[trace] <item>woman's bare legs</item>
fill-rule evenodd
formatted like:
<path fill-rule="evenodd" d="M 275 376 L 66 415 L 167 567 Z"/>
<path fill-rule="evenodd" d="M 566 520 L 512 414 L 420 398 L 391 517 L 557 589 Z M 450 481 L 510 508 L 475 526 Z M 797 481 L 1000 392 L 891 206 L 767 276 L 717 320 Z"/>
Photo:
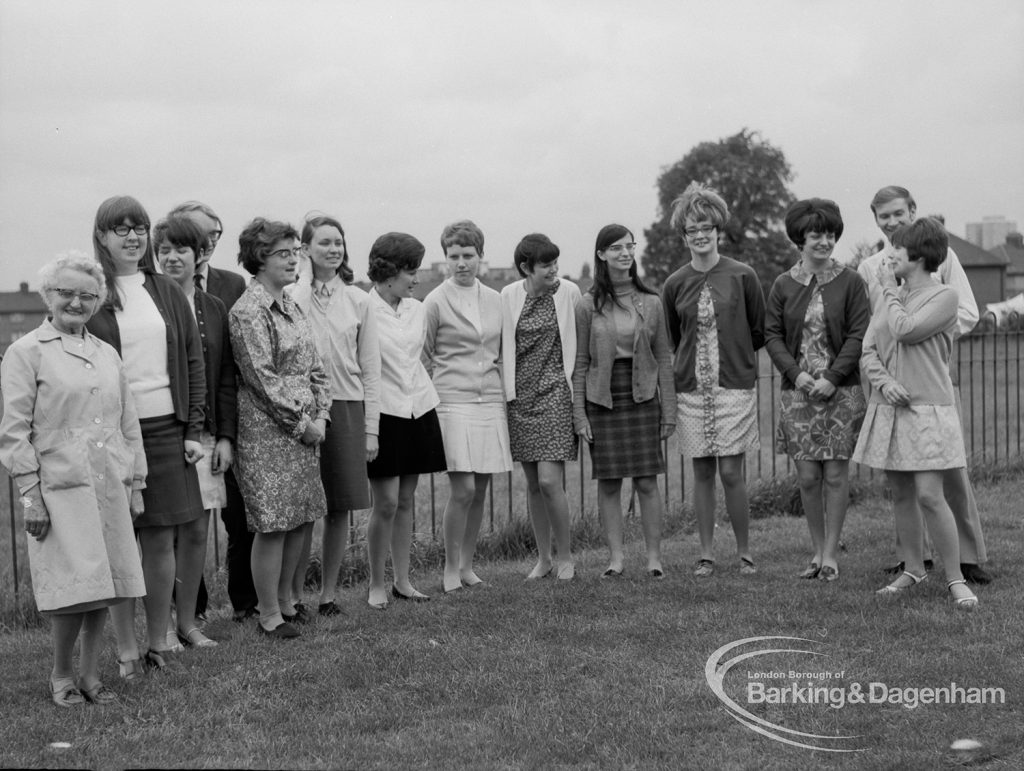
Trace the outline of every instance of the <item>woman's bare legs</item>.
<path fill-rule="evenodd" d="M 99 656 L 104 643 L 103 632 L 108 615 L 108 608 L 102 608 L 87 612 L 82 615 L 81 640 L 79 656 L 78 681 L 79 686 L 86 689 L 91 689 L 100 683 L 99 672 Z"/>
<path fill-rule="evenodd" d="M 205 510 L 202 516 L 192 521 L 176 527 L 175 565 L 176 575 L 175 605 L 177 616 L 178 632 L 183 635 L 197 626 L 196 617 L 196 605 L 200 581 L 205 566 L 210 513 Z"/>
<path fill-rule="evenodd" d="M 174 543 L 175 526 L 142 527 L 138 532 L 142 553 L 142 564 L 147 594 L 143 599 L 146 612 L 147 635 L 150 651 L 167 651 L 167 635 L 170 623 L 170 609 L 176 571 Z M 198 580 L 190 593 L 194 614 L 194 606 L 198 584 Z"/>
<path fill-rule="evenodd" d="M 386 561 L 391 548 L 393 530 L 398 506 L 400 478 L 396 477 L 376 478 L 370 480 L 373 497 L 373 505 L 367 527 L 367 544 L 370 579 L 368 594 L 368 603 L 375 606 L 385 606 L 388 601 L 388 590 L 386 582 Z"/>
<path fill-rule="evenodd" d="M 621 503 L 621 495 L 622 479 L 598 479 L 598 510 L 601 523 L 609 550 L 609 562 L 607 570 L 622 573 L 624 560 L 623 535 L 623 517 Z"/>
<path fill-rule="evenodd" d="M 321 590 L 319 601 L 321 605 L 335 601 L 336 596 L 338 580 L 346 548 L 351 515 L 349 511 L 328 512 L 324 520 L 323 529 L 321 573 L 322 572 Z"/>
<path fill-rule="evenodd" d="M 397 506 L 391 536 L 391 558 L 395 588 L 403 595 L 410 596 L 417 594 L 417 590 L 412 586 L 409 578 L 411 545 L 413 534 L 413 517 L 415 498 L 415 491 L 418 483 L 419 475 L 414 474 L 400 476 Z"/>
<path fill-rule="evenodd" d="M 266 631 L 272 631 L 284 622 L 279 604 L 278 596 L 279 586 L 281 582 L 283 555 L 286 532 L 271 532 L 267 533 L 255 533 L 250 558 L 254 586 L 258 597 L 260 617 L 259 622 Z"/>
<path fill-rule="evenodd" d="M 744 471 L 744 453 L 728 456 L 722 456 L 718 458 L 719 477 L 722 483 L 726 509 L 735 537 L 738 557 L 750 560 L 749 543 L 749 506 Z"/>
<path fill-rule="evenodd" d="M 827 460 L 823 462 L 824 484 L 824 536 L 821 566 L 838 569 L 839 544 L 849 501 L 849 460 Z"/>
<path fill-rule="evenodd" d="M 656 476 L 634 478 L 633 482 L 639 499 L 643 532 L 645 542 L 648 571 L 657 570 L 662 570 L 660 546 L 663 514 L 663 506 L 658 487 Z"/>
<path fill-rule="evenodd" d="M 718 458 L 714 456 L 694 457 L 692 463 L 694 474 L 693 506 L 697 522 L 700 544 L 701 560 L 714 561 L 714 551 L 713 547 L 715 503 L 715 475 L 718 464 Z"/>
<path fill-rule="evenodd" d="M 473 559 L 483 517 L 484 504 L 491 475 L 468 472 L 449 472 L 451 492 L 443 517 L 445 551 L 444 588 L 445 592 L 457 590 L 464 584 L 472 586 L 482 582 L 473 570 Z"/>
<path fill-rule="evenodd" d="M 822 493 L 823 481 L 823 465 L 820 461 L 800 460 L 794 460 L 797 471 L 800 496 L 812 542 L 813 555 L 811 561 L 820 568 L 823 564 L 825 549 L 825 525 L 824 502 Z"/>
<path fill-rule="evenodd" d="M 568 504 L 563 487 L 564 473 L 564 463 L 560 461 L 539 461 L 522 463 L 527 482 L 530 502 L 530 513 L 539 552 L 538 564 L 528 577 L 541 577 L 550 572 L 552 561 L 552 537 L 559 562 L 559 577 L 567 579 L 573 577 L 574 571 L 570 545 L 571 539 Z"/>

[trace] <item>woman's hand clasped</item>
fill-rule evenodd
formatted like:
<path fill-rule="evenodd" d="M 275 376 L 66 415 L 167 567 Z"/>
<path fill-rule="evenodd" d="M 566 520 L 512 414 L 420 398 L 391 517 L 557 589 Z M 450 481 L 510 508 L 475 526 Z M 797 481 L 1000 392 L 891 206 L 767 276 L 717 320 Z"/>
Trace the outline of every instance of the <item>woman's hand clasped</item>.
<path fill-rule="evenodd" d="M 807 395 L 812 399 L 822 401 L 826 401 L 832 397 L 836 391 L 836 386 L 824 377 L 815 380 L 813 385 Z"/>
<path fill-rule="evenodd" d="M 141 489 L 132 489 L 129 502 L 129 509 L 133 522 L 144 513 L 144 503 Z"/>
<path fill-rule="evenodd" d="M 230 468 L 233 461 L 233 452 L 231 440 L 225 438 L 221 438 L 216 442 L 211 462 L 212 473 L 219 474 L 226 472 Z"/>
<path fill-rule="evenodd" d="M 191 465 L 195 464 L 205 456 L 200 442 L 193 440 L 185 440 L 183 441 L 186 462 Z"/>
<path fill-rule="evenodd" d="M 883 396 L 889 404 L 899 407 L 909 406 L 910 402 L 910 394 L 903 386 L 894 382 L 883 385 L 880 389 Z"/>
<path fill-rule="evenodd" d="M 310 446 L 314 446 L 320 444 L 324 439 L 326 427 L 326 421 L 322 418 L 313 421 L 307 425 L 300 439 L 303 444 Z"/>
<path fill-rule="evenodd" d="M 42 541 L 50 530 L 50 517 L 41 495 L 39 485 L 35 485 L 22 496 L 25 529 L 27 534 L 32 536 L 38 541 Z"/>

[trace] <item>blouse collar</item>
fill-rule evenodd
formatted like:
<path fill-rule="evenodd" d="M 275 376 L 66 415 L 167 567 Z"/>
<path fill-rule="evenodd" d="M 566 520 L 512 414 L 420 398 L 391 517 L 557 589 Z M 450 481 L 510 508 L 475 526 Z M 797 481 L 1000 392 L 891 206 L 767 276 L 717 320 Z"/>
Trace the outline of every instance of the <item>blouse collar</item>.
<path fill-rule="evenodd" d="M 831 259 L 828 267 L 819 275 L 813 273 L 804 269 L 802 260 L 799 260 L 789 271 L 789 275 L 796 281 L 804 286 L 808 286 L 812 279 L 817 279 L 818 286 L 822 286 L 833 280 L 841 273 L 843 268 L 835 259 Z"/>

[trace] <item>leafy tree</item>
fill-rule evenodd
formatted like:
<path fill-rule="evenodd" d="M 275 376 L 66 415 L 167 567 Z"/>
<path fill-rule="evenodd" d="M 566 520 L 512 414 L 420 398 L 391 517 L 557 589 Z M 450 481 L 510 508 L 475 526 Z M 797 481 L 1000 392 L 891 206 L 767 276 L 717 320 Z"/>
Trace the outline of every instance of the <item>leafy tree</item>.
<path fill-rule="evenodd" d="M 674 271 L 689 260 L 688 250 L 669 224 L 673 202 L 692 181 L 699 181 L 716 189 L 728 204 L 731 217 L 720 235 L 722 253 L 752 266 L 759 275 L 766 294 L 775 278 L 792 264 L 796 256 L 794 248 L 785 235 L 783 220 L 785 210 L 795 199 L 788 186 L 794 177 L 782 151 L 764 140 L 758 132 L 744 128 L 737 134 L 718 141 L 700 143 L 676 163 L 663 169 L 658 181 L 660 219 L 645 230 L 646 247 L 641 262 L 645 277 L 658 286 Z"/>

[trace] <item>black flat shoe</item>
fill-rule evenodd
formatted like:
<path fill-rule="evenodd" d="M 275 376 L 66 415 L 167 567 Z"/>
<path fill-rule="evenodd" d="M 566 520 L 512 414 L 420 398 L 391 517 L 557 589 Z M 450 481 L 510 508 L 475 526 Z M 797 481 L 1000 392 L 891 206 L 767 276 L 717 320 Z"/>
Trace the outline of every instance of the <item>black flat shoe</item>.
<path fill-rule="evenodd" d="M 647 575 L 652 579 L 656 580 L 660 580 L 664 578 L 664 571 L 659 568 L 653 568 L 647 571 Z"/>
<path fill-rule="evenodd" d="M 291 615 L 282 613 L 282 618 L 287 622 L 293 624 L 304 624 L 311 621 L 311 617 L 304 605 L 300 604 L 295 605 L 295 613 Z"/>
<path fill-rule="evenodd" d="M 814 579 L 818 577 L 821 569 L 817 563 L 812 562 L 797 576 L 802 579 Z"/>
<path fill-rule="evenodd" d="M 967 582 L 980 585 L 985 585 L 990 583 L 994 580 L 992 574 L 979 565 L 974 563 L 961 563 L 960 566 L 963 577 Z"/>
<path fill-rule="evenodd" d="M 293 639 L 302 635 L 293 625 L 288 622 L 283 622 L 272 630 L 267 630 L 261 623 L 257 623 L 258 630 L 265 636 L 277 639 Z"/>
<path fill-rule="evenodd" d="M 414 589 L 412 595 L 406 595 L 402 593 L 393 584 L 391 591 L 392 596 L 397 599 L 418 602 L 426 602 L 431 599 L 429 596 L 415 590 Z"/>
<path fill-rule="evenodd" d="M 623 575 L 623 571 L 614 569 L 609 567 L 602 573 L 601 578 L 618 578 Z"/>
<path fill-rule="evenodd" d="M 318 615 L 323 616 L 329 616 L 344 615 L 345 613 L 339 605 L 333 600 L 326 603 L 320 603 L 318 606 Z"/>

